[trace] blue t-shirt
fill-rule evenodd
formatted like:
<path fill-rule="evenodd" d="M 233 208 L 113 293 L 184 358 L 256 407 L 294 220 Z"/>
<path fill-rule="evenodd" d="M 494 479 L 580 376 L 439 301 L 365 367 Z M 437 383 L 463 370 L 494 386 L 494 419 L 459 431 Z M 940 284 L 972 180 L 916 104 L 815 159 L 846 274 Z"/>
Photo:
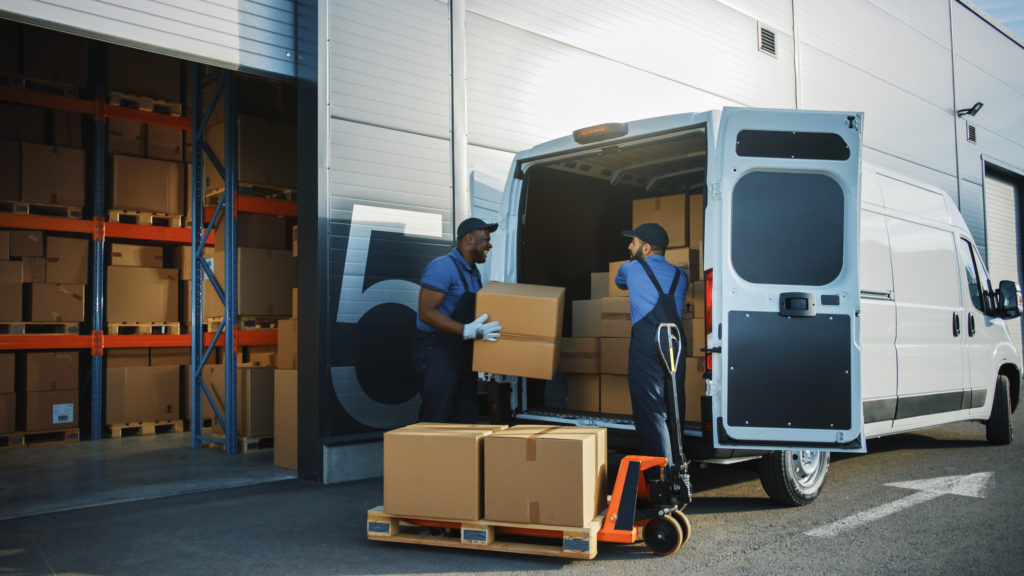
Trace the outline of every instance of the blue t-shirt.
<path fill-rule="evenodd" d="M 445 297 L 438 309 L 447 316 L 451 317 L 458 301 L 466 292 L 460 273 L 464 279 L 470 293 L 476 293 L 482 286 L 482 280 L 478 269 L 475 265 L 470 266 L 456 248 L 449 253 L 432 260 L 424 270 L 419 283 L 421 287 L 431 290 L 444 293 Z M 427 332 L 436 332 L 434 328 L 422 321 L 417 313 L 417 329 Z"/>
<path fill-rule="evenodd" d="M 629 289 L 631 323 L 635 324 L 653 310 L 658 300 L 657 290 L 638 261 L 630 261 L 621 265 L 615 278 L 616 285 L 621 289 Z M 685 293 L 688 283 L 686 273 L 675 266 L 667 262 L 662 255 L 653 254 L 645 259 L 659 283 L 663 293 L 667 292 L 671 286 L 676 270 L 680 270 L 680 277 L 676 287 L 675 299 L 680 319 L 682 318 L 685 298 Z"/>

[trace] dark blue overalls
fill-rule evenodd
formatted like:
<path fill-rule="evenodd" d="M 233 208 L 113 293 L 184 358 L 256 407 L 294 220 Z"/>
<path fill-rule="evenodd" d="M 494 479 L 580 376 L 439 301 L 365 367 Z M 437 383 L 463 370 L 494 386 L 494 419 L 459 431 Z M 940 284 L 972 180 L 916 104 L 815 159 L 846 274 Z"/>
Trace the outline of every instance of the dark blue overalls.
<path fill-rule="evenodd" d="M 646 456 L 662 456 L 667 458 L 670 465 L 674 463 L 667 420 L 668 416 L 666 386 L 670 376 L 661 359 L 655 339 L 657 327 L 662 323 L 675 323 L 683 340 L 682 345 L 685 351 L 686 343 L 674 296 L 682 271 L 677 268 L 668 294 L 664 293 L 650 267 L 642 258 L 640 263 L 658 293 L 658 299 L 653 309 L 632 326 L 629 355 L 628 378 L 635 426 L 642 454 Z M 684 389 L 685 371 L 678 371 L 677 376 L 677 391 L 680 425 L 685 414 L 685 398 Z"/>
<path fill-rule="evenodd" d="M 475 423 L 479 414 L 479 406 L 477 396 L 478 385 L 476 375 L 472 368 L 473 340 L 463 340 L 461 334 L 449 334 L 438 331 L 428 332 L 416 329 L 413 344 L 413 356 L 421 398 L 419 422 L 432 422 Z M 471 288 L 454 256 L 450 256 L 453 260 L 465 291 L 458 300 L 450 317 L 455 321 L 465 324 L 473 321 L 475 312 L 475 293 Z M 478 274 L 474 269 L 478 287 L 481 283 Z"/>

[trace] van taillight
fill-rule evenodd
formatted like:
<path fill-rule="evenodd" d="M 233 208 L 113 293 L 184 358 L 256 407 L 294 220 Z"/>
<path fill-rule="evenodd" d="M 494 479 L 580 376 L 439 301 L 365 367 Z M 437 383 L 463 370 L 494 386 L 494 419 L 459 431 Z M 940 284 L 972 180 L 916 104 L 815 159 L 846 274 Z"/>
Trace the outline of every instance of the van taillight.
<path fill-rule="evenodd" d="M 713 283 L 713 269 L 708 269 L 705 273 L 704 278 L 705 288 L 704 308 L 705 346 L 707 346 L 707 335 L 712 334 L 712 305 Z M 706 372 L 710 375 L 712 368 L 712 356 L 710 350 L 705 353 L 705 366 Z"/>

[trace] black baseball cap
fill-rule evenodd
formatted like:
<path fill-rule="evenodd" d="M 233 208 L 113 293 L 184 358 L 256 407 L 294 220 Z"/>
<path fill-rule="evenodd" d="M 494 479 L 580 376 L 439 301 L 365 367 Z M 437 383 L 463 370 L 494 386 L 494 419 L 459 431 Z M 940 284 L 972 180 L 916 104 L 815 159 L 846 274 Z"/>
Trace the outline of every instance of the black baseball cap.
<path fill-rule="evenodd" d="M 657 249 L 663 249 L 667 247 L 669 242 L 668 235 L 662 226 L 656 223 L 644 223 L 633 230 L 623 231 L 623 235 L 627 237 L 635 237 Z"/>
<path fill-rule="evenodd" d="M 460 223 L 457 229 L 456 239 L 461 239 L 464 235 L 479 229 L 485 229 L 489 232 L 494 232 L 498 227 L 498 223 L 486 223 L 479 218 L 471 217 Z"/>

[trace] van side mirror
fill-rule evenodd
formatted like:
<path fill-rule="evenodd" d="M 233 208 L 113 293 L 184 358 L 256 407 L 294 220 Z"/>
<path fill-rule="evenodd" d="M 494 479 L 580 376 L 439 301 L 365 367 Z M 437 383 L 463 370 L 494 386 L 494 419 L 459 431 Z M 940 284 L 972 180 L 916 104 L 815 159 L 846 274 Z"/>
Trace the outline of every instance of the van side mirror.
<path fill-rule="evenodd" d="M 998 308 L 1001 313 L 1000 316 L 1007 319 L 1012 319 L 1021 316 L 1022 308 L 1022 298 L 1020 289 L 1016 282 L 1008 280 L 1004 280 L 999 283 L 998 298 Z"/>

